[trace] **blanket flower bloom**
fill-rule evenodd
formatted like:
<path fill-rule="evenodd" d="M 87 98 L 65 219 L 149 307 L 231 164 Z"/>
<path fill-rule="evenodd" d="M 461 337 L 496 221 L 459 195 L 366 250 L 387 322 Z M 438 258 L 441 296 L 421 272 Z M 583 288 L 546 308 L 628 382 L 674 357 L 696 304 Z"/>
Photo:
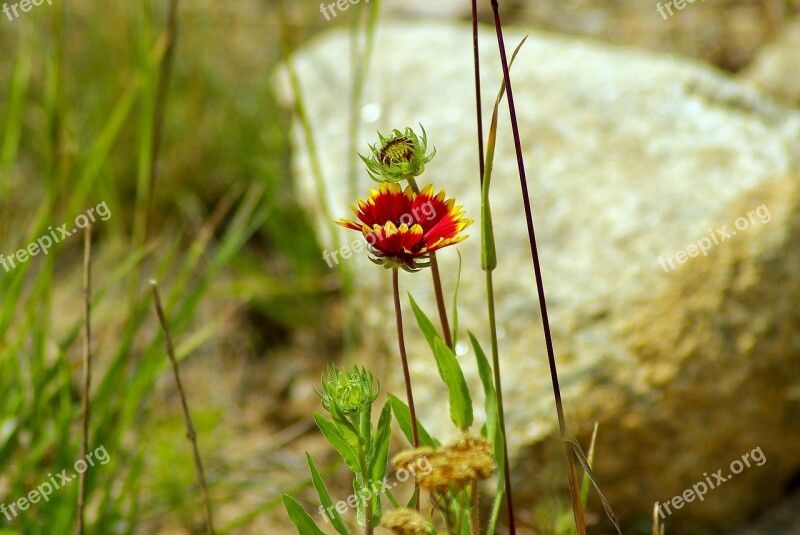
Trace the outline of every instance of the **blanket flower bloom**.
<path fill-rule="evenodd" d="M 358 207 L 351 207 L 358 221 L 342 219 L 335 222 L 346 228 L 362 232 L 369 245 L 370 252 L 374 255 L 373 261 L 387 268 L 401 267 L 407 271 L 416 271 L 429 265 L 428 254 L 441 248 L 461 242 L 469 236 L 460 233 L 474 221 L 464 217 L 463 207 L 455 204 L 455 199 L 447 199 L 444 189 L 434 196 L 433 185 L 428 185 L 416 194 L 409 185 L 404 189 L 397 183 L 381 183 L 378 190 L 372 189 L 367 200 L 358 200 Z"/>
<path fill-rule="evenodd" d="M 370 177 L 377 182 L 394 182 L 418 176 L 424 171 L 425 165 L 431 161 L 435 155 L 435 147 L 431 153 L 426 155 L 427 147 L 427 137 L 424 129 L 420 124 L 423 134 L 421 140 L 411 128 L 406 128 L 404 132 L 395 129 L 390 137 L 386 138 L 379 132 L 380 144 L 370 145 L 371 153 L 369 158 L 359 155 L 366 165 Z"/>

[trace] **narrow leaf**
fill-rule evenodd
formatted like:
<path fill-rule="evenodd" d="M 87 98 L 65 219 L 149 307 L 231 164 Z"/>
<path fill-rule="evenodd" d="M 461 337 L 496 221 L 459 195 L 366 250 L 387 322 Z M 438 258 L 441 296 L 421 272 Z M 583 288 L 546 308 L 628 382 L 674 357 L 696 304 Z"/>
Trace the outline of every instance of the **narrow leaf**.
<path fill-rule="evenodd" d="M 437 337 L 434 341 L 434 353 L 440 373 L 448 389 L 450 404 L 450 415 L 453 422 L 459 429 L 466 430 L 473 424 L 473 417 L 472 402 L 469 392 L 461 367 L 453 352 Z"/>
<path fill-rule="evenodd" d="M 358 451 L 360 440 L 358 431 L 352 423 L 343 412 L 339 408 L 335 402 L 330 404 L 330 413 L 337 428 L 342 436 L 354 451 Z"/>
<path fill-rule="evenodd" d="M 591 469 L 594 465 L 594 458 L 596 441 L 599 425 L 597 421 L 594 426 L 587 457 L 587 464 Z M 590 482 L 588 474 L 584 473 L 581 485 L 581 502 L 584 509 L 586 508 L 590 486 Z"/>
<path fill-rule="evenodd" d="M 394 416 L 409 443 L 413 443 L 413 435 L 411 427 L 410 411 L 406 403 L 395 396 L 390 394 L 389 399 Z M 417 418 L 417 428 L 420 446 L 436 447 L 440 446 L 440 442 L 431 436 L 424 427 L 421 422 Z"/>
<path fill-rule="evenodd" d="M 436 329 L 431 321 L 425 313 L 421 309 L 413 298 L 409 292 L 410 302 L 418 324 L 429 345 L 431 350 L 435 352 L 435 348 L 434 341 L 438 335 Z"/>
<path fill-rule="evenodd" d="M 391 402 L 387 400 L 382 409 L 379 419 L 375 435 L 374 446 L 370 461 L 369 473 L 374 481 L 382 480 L 386 474 L 387 469 L 389 445 L 391 433 Z"/>
<path fill-rule="evenodd" d="M 287 494 L 283 494 L 282 497 L 283 502 L 291 521 L 298 530 L 299 535 L 326 535 L 314 522 L 311 516 L 301 507 L 299 503 Z"/>
<path fill-rule="evenodd" d="M 350 535 L 339 513 L 334 507 L 327 488 L 324 481 L 317 468 L 310 454 L 306 452 L 307 459 L 312 477 L 312 482 L 317 491 L 321 503 L 326 513 L 322 513 L 329 518 L 333 526 L 340 535 Z"/>
<path fill-rule="evenodd" d="M 492 370 L 487 357 L 480 345 L 477 339 L 472 333 L 468 331 L 468 335 L 475 353 L 479 376 L 484 390 L 486 419 L 487 435 L 492 444 L 495 444 L 498 426 L 498 413 L 497 398 L 492 379 Z"/>
<path fill-rule="evenodd" d="M 481 196 L 481 268 L 488 271 L 492 270 L 497 266 L 496 250 L 489 197 L 489 192 L 491 180 L 496 142 L 499 106 L 505 93 L 505 84 L 502 83 L 495 102 L 489 132 L 486 149 L 484 171 Z M 509 65 L 509 71 L 520 49 L 526 40 L 527 35 L 514 50 Z"/>
<path fill-rule="evenodd" d="M 314 417 L 315 421 L 325 437 L 328 441 L 339 453 L 350 469 L 354 472 L 360 472 L 358 456 L 355 451 L 345 439 L 335 424 L 327 419 L 319 413 L 314 413 Z"/>
<path fill-rule="evenodd" d="M 576 439 L 572 436 L 568 436 L 562 439 L 569 443 L 572 448 L 573 452 L 591 481 L 596 490 L 605 510 L 607 516 L 611 521 L 620 535 L 622 534 L 618 520 L 610 505 L 610 504 L 601 491 L 598 484 L 584 455 L 582 448 Z"/>

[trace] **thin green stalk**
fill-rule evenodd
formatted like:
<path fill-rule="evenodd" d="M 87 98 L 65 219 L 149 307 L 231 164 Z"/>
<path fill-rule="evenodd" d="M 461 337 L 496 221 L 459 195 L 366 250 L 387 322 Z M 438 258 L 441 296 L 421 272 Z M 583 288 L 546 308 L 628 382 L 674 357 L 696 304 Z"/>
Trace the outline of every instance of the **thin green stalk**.
<path fill-rule="evenodd" d="M 5 119 L 3 139 L 0 148 L 0 206 L 2 206 L 2 213 L 9 214 L 12 169 L 18 153 L 23 128 L 25 104 L 29 86 L 32 67 L 31 40 L 27 23 L 23 23 L 19 35 L 19 45 L 16 62 L 5 104 Z M 0 221 L 0 237 L 6 237 L 6 221 Z"/>
<path fill-rule="evenodd" d="M 499 106 L 505 93 L 505 86 L 502 86 L 497 96 L 492 115 L 486 149 L 485 162 L 481 164 L 481 265 L 486 275 L 485 279 L 491 339 L 492 364 L 498 409 L 498 423 L 500 428 L 503 450 L 503 478 L 509 522 L 509 534 L 514 535 L 516 532 L 511 479 L 504 411 L 497 332 L 493 280 L 493 270 L 497 267 L 496 249 L 490 203 L 490 189 L 496 143 Z M 512 54 L 511 65 L 525 41 L 524 38 Z"/>
<path fill-rule="evenodd" d="M 479 488 L 477 479 L 473 479 L 470 483 L 470 494 L 471 498 L 470 517 L 470 535 L 480 535 L 479 504 Z"/>
<path fill-rule="evenodd" d="M 348 174 L 349 198 L 355 198 L 357 194 L 357 165 L 359 160 L 356 156 L 357 152 L 359 119 L 366 76 L 368 70 L 373 48 L 376 22 L 381 0 L 373 0 L 370 5 L 363 47 L 360 40 L 362 15 L 360 11 L 352 16 L 350 40 L 351 51 L 352 83 L 348 140 L 349 144 L 348 156 L 350 154 Z"/>
<path fill-rule="evenodd" d="M 358 451 L 359 459 L 359 463 L 361 471 L 361 478 L 365 485 L 369 485 L 370 480 L 369 475 L 368 465 L 364 451 L 363 445 L 359 443 Z M 373 515 L 372 498 L 365 500 L 365 535 L 373 535 L 374 530 L 373 523 Z"/>
<path fill-rule="evenodd" d="M 155 107 L 152 128 L 149 164 L 149 186 L 147 190 L 147 206 L 144 233 L 144 239 L 146 240 L 151 220 L 155 187 L 157 180 L 157 168 L 162 142 L 166 104 L 172 72 L 178 32 L 178 14 L 179 0 L 169 0 L 168 14 L 165 37 L 166 43 L 166 48 L 160 64 L 156 92 Z"/>
<path fill-rule="evenodd" d="M 506 93 L 518 166 L 519 176 L 533 266 L 536 279 L 537 291 L 542 319 L 552 383 L 558 418 L 560 435 L 563 445 L 568 467 L 568 481 L 577 531 L 578 535 L 585 535 L 585 519 L 580 500 L 580 494 L 571 446 L 566 441 L 568 435 L 565 420 L 550 326 L 539 257 L 536 241 L 523 156 L 510 76 L 509 63 L 506 54 L 499 12 L 498 0 L 491 0 Z"/>
<path fill-rule="evenodd" d="M 333 226 L 334 219 L 328 201 L 328 195 L 310 120 L 306 109 L 301 87 L 292 56 L 293 49 L 283 0 L 277 0 L 276 4 L 282 41 L 284 59 L 295 104 L 295 112 L 300 123 L 308 151 L 313 177 L 318 194 L 318 202 L 324 218 L 328 224 L 329 240 L 336 252 L 341 249 L 339 235 Z M 345 347 L 348 353 L 352 352 L 357 342 L 357 316 L 352 297 L 354 290 L 353 276 L 345 262 L 339 262 L 339 266 L 342 279 L 342 288 L 345 300 L 345 309 L 346 323 L 344 337 Z"/>
<path fill-rule="evenodd" d="M 504 461 L 503 466 L 506 503 L 509 520 L 509 535 L 514 535 L 516 531 L 509 456 L 508 451 L 508 444 L 505 420 L 498 344 L 493 283 L 492 267 L 487 269 L 485 273 L 490 330 L 492 363 L 498 411 L 498 424 L 500 428 L 504 455 Z"/>
<path fill-rule="evenodd" d="M 88 455 L 90 406 L 89 401 L 91 378 L 91 226 L 86 226 L 85 233 L 83 267 L 83 309 L 84 313 L 82 375 L 82 431 L 81 458 L 86 459 Z M 86 471 L 80 473 L 79 478 L 78 504 L 76 534 L 84 535 L 85 531 Z"/>

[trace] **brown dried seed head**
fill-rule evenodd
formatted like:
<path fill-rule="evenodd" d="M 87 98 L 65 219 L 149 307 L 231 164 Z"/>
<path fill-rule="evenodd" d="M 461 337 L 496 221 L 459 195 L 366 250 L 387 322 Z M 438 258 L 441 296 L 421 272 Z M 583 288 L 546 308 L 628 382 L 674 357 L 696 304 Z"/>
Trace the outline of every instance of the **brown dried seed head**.
<path fill-rule="evenodd" d="M 384 513 L 382 517 L 381 527 L 389 529 L 396 535 L 426 535 L 429 531 L 429 524 L 422 515 L 415 511 L 410 509 L 394 509 Z"/>
<path fill-rule="evenodd" d="M 466 478 L 467 480 L 476 479 L 482 480 L 490 477 L 495 468 L 495 463 L 491 453 L 491 445 L 489 441 L 479 436 L 465 434 L 449 445 L 443 450 L 456 468 L 460 479 Z"/>
<path fill-rule="evenodd" d="M 489 441 L 482 437 L 469 434 L 463 434 L 455 441 L 447 446 L 446 449 L 457 452 L 479 452 L 489 454 L 491 454 L 491 445 Z"/>
<path fill-rule="evenodd" d="M 408 469 L 408 467 L 417 464 L 422 459 L 431 457 L 435 455 L 436 451 L 429 447 L 422 447 L 414 449 L 405 450 L 397 454 L 392 460 L 392 464 L 397 469 Z"/>

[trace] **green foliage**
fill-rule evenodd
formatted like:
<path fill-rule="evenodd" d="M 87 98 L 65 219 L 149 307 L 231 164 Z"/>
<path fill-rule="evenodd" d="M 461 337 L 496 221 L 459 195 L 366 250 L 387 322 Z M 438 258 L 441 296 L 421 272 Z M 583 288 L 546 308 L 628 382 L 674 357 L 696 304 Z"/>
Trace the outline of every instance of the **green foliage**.
<path fill-rule="evenodd" d="M 464 376 L 455 354 L 445 345 L 439 337 L 431 321 L 417 304 L 413 297 L 409 294 L 411 305 L 419 326 L 433 352 L 439 374 L 447 387 L 449 395 L 451 419 L 456 427 L 462 430 L 466 430 L 472 425 L 473 419 L 472 402 Z"/>
<path fill-rule="evenodd" d="M 299 503 L 287 494 L 283 494 L 282 499 L 291 521 L 297 527 L 299 535 L 325 535 L 325 533 L 317 527 L 310 515 L 305 511 Z"/>
<path fill-rule="evenodd" d="M 332 524 L 340 535 L 350 535 L 338 511 L 334 507 L 327 488 L 310 454 L 306 453 L 307 459 L 312 477 L 312 482 L 318 494 L 321 504 L 327 513 L 330 513 L 329 517 Z"/>
<path fill-rule="evenodd" d="M 340 430 L 339 426 L 327 419 L 319 413 L 314 413 L 314 419 L 327 440 L 341 456 L 349 468 L 354 472 L 358 472 L 360 468 L 358 455 L 351 443 L 345 438 Z"/>
<path fill-rule="evenodd" d="M 434 342 L 434 354 L 440 374 L 448 389 L 450 405 L 450 413 L 451 419 L 455 426 L 465 432 L 473 424 L 473 417 L 472 402 L 464 375 L 453 351 L 445 345 L 441 339 L 436 338 Z"/>
<path fill-rule="evenodd" d="M 407 404 L 395 396 L 389 393 L 389 398 L 395 418 L 409 443 L 413 443 L 413 436 L 409 409 Z M 432 437 L 418 419 L 417 424 L 417 428 L 420 446 L 437 447 L 441 445 L 440 441 Z"/>
<path fill-rule="evenodd" d="M 389 400 L 384 404 L 374 434 L 370 419 L 371 405 L 375 400 L 377 389 L 373 387 L 373 375 L 364 369 L 354 368 L 353 372 L 342 374 L 336 367 L 330 367 L 327 381 L 323 381 L 322 405 L 330 412 L 333 422 L 317 412 L 314 418 L 323 435 L 340 455 L 354 475 L 353 480 L 354 496 L 370 495 L 368 500 L 358 499 L 357 517 L 360 524 L 365 525 L 369 513 L 373 527 L 380 522 L 382 506 L 382 495 L 373 491 L 372 481 L 381 481 L 386 475 L 390 443 L 392 406 Z M 313 485 L 317 490 L 322 505 L 327 508 L 332 505 L 327 489 L 312 459 L 308 456 Z M 348 533 L 338 513 L 332 521 L 339 534 Z M 295 517 L 287 504 L 287 509 L 293 522 L 305 519 L 295 511 Z M 354 409 L 347 413 L 340 408 L 344 400 L 345 406 Z"/>

